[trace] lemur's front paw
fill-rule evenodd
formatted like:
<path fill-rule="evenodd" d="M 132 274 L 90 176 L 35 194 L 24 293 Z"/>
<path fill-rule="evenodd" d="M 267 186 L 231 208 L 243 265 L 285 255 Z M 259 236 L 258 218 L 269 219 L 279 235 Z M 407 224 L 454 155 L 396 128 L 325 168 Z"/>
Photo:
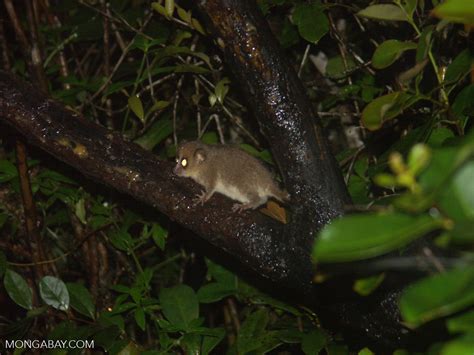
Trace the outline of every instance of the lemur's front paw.
<path fill-rule="evenodd" d="M 209 198 L 209 197 L 206 192 L 207 191 L 202 191 L 201 193 L 196 195 L 194 199 L 193 198 L 194 205 L 200 205 L 202 206 Z"/>

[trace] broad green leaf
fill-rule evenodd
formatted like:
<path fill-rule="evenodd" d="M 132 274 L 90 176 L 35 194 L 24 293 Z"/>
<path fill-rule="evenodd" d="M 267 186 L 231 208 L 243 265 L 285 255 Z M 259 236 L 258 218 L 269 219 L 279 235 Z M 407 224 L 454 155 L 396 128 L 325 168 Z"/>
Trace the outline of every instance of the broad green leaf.
<path fill-rule="evenodd" d="M 168 235 L 168 231 L 161 226 L 160 224 L 156 223 L 155 222 L 152 226 L 151 231 L 151 235 L 156 245 L 162 250 L 164 250 L 165 246 L 166 239 Z"/>
<path fill-rule="evenodd" d="M 441 209 L 456 221 L 470 220 L 474 222 L 474 158 L 461 166 L 454 174 L 447 185 L 439 189 L 439 196 L 437 199 Z"/>
<path fill-rule="evenodd" d="M 314 355 L 319 354 L 320 351 L 325 347 L 327 343 L 327 339 L 325 334 L 319 329 L 315 329 L 304 335 L 302 339 L 301 345 L 303 352 L 307 355 Z"/>
<path fill-rule="evenodd" d="M 398 40 L 393 39 L 385 41 L 378 46 L 374 53 L 372 57 L 372 64 L 374 68 L 378 69 L 382 69 L 387 67 L 394 63 L 403 53 L 405 51 L 418 48 L 415 43 L 408 41 L 403 42 Z"/>
<path fill-rule="evenodd" d="M 404 0 L 400 2 L 410 18 L 412 18 L 417 6 L 418 0 Z"/>
<path fill-rule="evenodd" d="M 434 129 L 433 129 L 426 143 L 430 146 L 433 147 L 437 147 L 441 146 L 446 139 L 454 137 L 453 131 L 445 127 L 439 127 Z"/>
<path fill-rule="evenodd" d="M 16 177 L 18 174 L 17 170 L 15 165 L 8 160 L 0 160 L 0 183 L 9 181 Z"/>
<path fill-rule="evenodd" d="M 202 35 L 206 35 L 206 33 L 204 29 L 200 23 L 196 18 L 192 18 L 191 21 L 191 26 Z"/>
<path fill-rule="evenodd" d="M 216 104 L 217 100 L 217 96 L 214 94 L 212 93 L 208 96 L 208 100 L 211 107 L 212 107 Z"/>
<path fill-rule="evenodd" d="M 358 355 L 374 355 L 374 354 L 370 349 L 366 347 L 367 348 L 364 348 L 358 352 Z"/>
<path fill-rule="evenodd" d="M 322 232 L 317 236 L 312 255 L 315 262 L 341 262 L 365 259 L 386 253 L 401 247 L 430 231 L 438 228 L 442 225 L 441 221 L 426 215 L 414 216 L 396 213 L 390 214 L 365 214 L 349 216 L 336 220 L 324 228 Z"/>
<path fill-rule="evenodd" d="M 127 252 L 133 249 L 135 243 L 131 235 L 124 229 L 120 229 L 118 230 L 112 231 L 110 235 L 110 241 L 114 247 L 120 250 Z"/>
<path fill-rule="evenodd" d="M 173 15 L 175 6 L 174 0 L 165 0 L 165 12 L 167 16 L 167 17 L 171 17 Z"/>
<path fill-rule="evenodd" d="M 474 220 L 463 220 L 459 221 L 456 221 L 453 228 L 448 232 L 452 238 L 453 242 L 461 244 L 465 244 L 472 245 L 474 241 L 474 235 L 472 226 L 474 225 Z"/>
<path fill-rule="evenodd" d="M 229 90 L 229 85 L 230 81 L 228 78 L 224 78 L 217 83 L 215 87 L 215 95 L 220 104 L 224 103 L 225 96 L 226 96 Z"/>
<path fill-rule="evenodd" d="M 399 7 L 395 5 L 391 4 L 374 4 L 376 5 L 371 5 L 362 10 L 357 13 L 358 16 L 372 19 L 376 20 L 397 21 L 407 21 L 408 19 L 404 11 Z"/>
<path fill-rule="evenodd" d="M 416 56 L 416 62 L 418 63 L 422 61 L 426 58 L 428 57 L 429 52 L 431 48 L 431 42 L 434 29 L 434 25 L 431 25 L 424 27 L 422 32 L 419 38 L 417 47 Z"/>
<path fill-rule="evenodd" d="M 75 214 L 81 223 L 86 224 L 87 224 L 86 215 L 85 203 L 85 199 L 84 198 L 80 198 L 75 204 Z"/>
<path fill-rule="evenodd" d="M 156 101 L 150 109 L 148 113 L 151 113 L 157 111 L 157 110 L 161 110 L 169 106 L 172 103 L 169 101 L 159 100 L 157 101 Z"/>
<path fill-rule="evenodd" d="M 129 97 L 128 102 L 128 106 L 141 121 L 144 122 L 144 111 L 142 103 L 140 99 L 137 95 L 134 95 Z"/>
<path fill-rule="evenodd" d="M 474 1 L 468 0 L 446 0 L 436 7 L 432 12 L 435 16 L 453 22 L 468 24 L 474 24 Z"/>
<path fill-rule="evenodd" d="M 357 66 L 353 59 L 349 57 L 344 61 L 342 57 L 339 55 L 329 59 L 326 68 L 326 76 L 331 78 L 338 79 L 345 77 L 350 71 L 355 69 Z"/>
<path fill-rule="evenodd" d="M 298 28 L 300 35 L 306 40 L 311 43 L 316 43 L 329 31 L 329 22 L 323 10 L 323 5 L 316 3 L 311 4 L 301 3 L 295 6 L 292 17 L 293 21 Z"/>
<path fill-rule="evenodd" d="M 163 313 L 169 322 L 178 327 L 184 330 L 189 329 L 192 321 L 198 318 L 199 312 L 199 305 L 197 297 L 193 289 L 185 285 L 178 285 L 171 288 L 165 288 L 161 290 L 159 297 Z"/>
<path fill-rule="evenodd" d="M 448 319 L 446 323 L 448 330 L 452 333 L 469 332 L 474 333 L 474 310 L 471 310 L 456 317 Z"/>
<path fill-rule="evenodd" d="M 142 307 L 137 307 L 134 312 L 135 320 L 137 324 L 143 332 L 146 328 L 146 324 L 145 313 Z"/>
<path fill-rule="evenodd" d="M 474 345 L 474 333 L 468 333 L 464 335 L 455 339 L 444 344 L 440 352 L 440 355 L 464 355 L 473 353 Z"/>
<path fill-rule="evenodd" d="M 66 286 L 63 281 L 55 277 L 51 276 L 46 276 L 41 279 L 39 285 L 40 295 L 43 301 L 54 308 L 64 311 L 68 310 L 70 302 L 70 298 L 69 293 Z"/>
<path fill-rule="evenodd" d="M 145 134 L 138 138 L 133 141 L 139 145 L 143 148 L 147 150 L 152 150 L 156 145 L 160 143 L 173 132 L 173 128 L 172 121 L 166 118 L 164 118 L 157 121 L 147 130 Z"/>
<path fill-rule="evenodd" d="M 240 331 L 238 335 L 237 344 L 238 353 L 244 354 L 255 350 L 262 346 L 262 337 L 269 321 L 268 316 L 268 311 L 265 309 L 261 309 L 249 315 L 242 325 Z"/>
<path fill-rule="evenodd" d="M 378 275 L 368 277 L 363 279 L 360 279 L 356 280 L 353 287 L 354 291 L 363 296 L 366 296 L 370 294 L 382 283 L 385 278 L 385 274 L 383 273 Z"/>
<path fill-rule="evenodd" d="M 95 320 L 95 308 L 92 297 L 89 292 L 87 288 L 85 288 L 82 284 L 76 283 L 68 283 L 66 284 L 69 294 L 71 307 L 80 313 Z"/>
<path fill-rule="evenodd" d="M 157 2 L 153 2 L 151 5 L 153 9 L 159 13 L 160 14 L 164 16 L 168 17 L 168 15 L 166 10 L 164 6 Z"/>
<path fill-rule="evenodd" d="M 415 326 L 418 326 L 431 320 L 455 313 L 467 307 L 474 305 L 474 265 L 453 270 L 424 279 L 411 286 L 404 291 L 400 300 L 400 308 L 403 318 L 409 323 Z"/>
<path fill-rule="evenodd" d="M 368 130 L 376 130 L 380 128 L 385 121 L 392 119 L 397 116 L 406 108 L 420 99 L 416 96 L 400 91 L 398 92 L 394 92 L 377 98 L 367 105 L 362 112 L 362 123 Z"/>
<path fill-rule="evenodd" d="M 228 296 L 235 294 L 238 290 L 234 287 L 229 287 L 230 285 L 223 283 L 214 282 L 203 286 L 199 289 L 197 294 L 198 298 L 201 303 L 211 303 L 216 302 Z"/>
<path fill-rule="evenodd" d="M 465 115 L 471 115 L 474 111 L 474 84 L 470 84 L 461 90 L 461 91 L 456 97 L 454 102 L 452 106 L 452 110 L 459 118 Z"/>
<path fill-rule="evenodd" d="M 455 83 L 469 72 L 473 63 L 474 65 L 474 55 L 469 49 L 465 49 L 459 53 L 449 65 L 446 70 L 445 81 L 449 83 Z"/>
<path fill-rule="evenodd" d="M 32 291 L 23 277 L 19 274 L 12 270 L 6 270 L 4 278 L 4 285 L 5 289 L 12 300 L 18 305 L 28 310 L 32 310 Z"/>
<path fill-rule="evenodd" d="M 408 162 L 407 160 L 409 170 L 411 171 L 414 176 L 418 175 L 428 164 L 431 158 L 431 151 L 426 145 L 422 144 L 416 144 L 411 150 L 408 156 Z"/>
<path fill-rule="evenodd" d="M 189 24 L 190 23 L 191 23 L 192 18 L 191 11 L 185 11 L 183 8 L 176 6 L 177 8 L 177 13 L 179 18 L 185 22 Z"/>
<path fill-rule="evenodd" d="M 203 355 L 209 354 L 222 340 L 223 339 L 225 334 L 225 330 L 221 328 L 214 328 L 211 330 L 213 334 L 210 334 L 203 336 L 202 344 L 201 348 L 202 352 Z"/>
<path fill-rule="evenodd" d="M 191 73 L 202 74 L 206 74 L 210 72 L 209 70 L 201 66 L 192 64 L 179 64 L 175 66 L 174 72 L 179 73 Z"/>

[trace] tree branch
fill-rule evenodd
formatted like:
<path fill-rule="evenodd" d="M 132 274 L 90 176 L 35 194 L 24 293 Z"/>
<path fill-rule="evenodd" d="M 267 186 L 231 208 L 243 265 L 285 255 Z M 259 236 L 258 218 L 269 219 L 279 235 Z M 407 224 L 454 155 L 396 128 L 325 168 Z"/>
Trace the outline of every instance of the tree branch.
<path fill-rule="evenodd" d="M 340 170 L 334 158 L 322 128 L 302 85 L 295 71 L 285 58 L 263 15 L 254 1 L 244 0 L 208 0 L 199 2 L 199 7 L 214 37 L 223 50 L 227 64 L 235 76 L 238 84 L 243 86 L 246 97 L 263 132 L 270 144 L 273 155 L 279 166 L 286 186 L 291 195 L 295 222 L 309 226 L 312 232 L 306 242 L 312 243 L 314 237 L 314 233 L 336 216 L 343 214 L 344 205 L 351 202 Z"/>
<path fill-rule="evenodd" d="M 274 281 L 289 285 L 305 293 L 311 286 L 312 269 L 307 250 L 303 246 L 293 245 L 285 238 L 285 226 L 257 212 L 232 213 L 232 201 L 218 194 L 203 206 L 194 207 L 192 199 L 200 189 L 192 180 L 177 177 L 172 173 L 173 163 L 159 160 L 156 156 L 133 143 L 123 141 L 120 135 L 81 117 L 66 109 L 61 105 L 43 96 L 37 89 L 7 73 L 0 71 L 0 118 L 7 122 L 27 138 L 28 142 L 35 145 L 91 178 L 129 195 L 157 209 L 169 217 L 203 237 L 213 244 L 227 251 L 259 274 Z"/>

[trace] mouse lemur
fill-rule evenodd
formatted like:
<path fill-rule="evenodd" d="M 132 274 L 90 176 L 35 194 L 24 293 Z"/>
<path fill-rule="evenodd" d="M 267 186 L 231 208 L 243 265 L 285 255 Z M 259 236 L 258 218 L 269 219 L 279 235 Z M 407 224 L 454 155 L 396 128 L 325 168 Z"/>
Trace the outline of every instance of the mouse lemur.
<path fill-rule="evenodd" d="M 239 211 L 256 208 L 267 202 L 271 196 L 282 202 L 289 201 L 289 196 L 287 192 L 279 188 L 271 174 L 260 161 L 237 147 L 228 145 L 210 145 L 197 141 L 192 141 L 183 144 L 178 148 L 176 160 L 177 164 L 174 169 L 174 173 L 179 176 L 191 178 L 204 187 L 204 191 L 197 196 L 197 202 L 204 204 L 216 192 L 220 193 L 241 203 L 234 204 L 233 211 Z"/>

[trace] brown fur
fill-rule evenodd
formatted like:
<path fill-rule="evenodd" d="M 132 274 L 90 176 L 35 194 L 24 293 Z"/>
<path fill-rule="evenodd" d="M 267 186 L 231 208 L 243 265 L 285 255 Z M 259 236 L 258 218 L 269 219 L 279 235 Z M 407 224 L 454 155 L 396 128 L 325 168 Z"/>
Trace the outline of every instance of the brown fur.
<path fill-rule="evenodd" d="M 204 187 L 204 192 L 198 196 L 198 202 L 204 204 L 216 191 L 241 203 L 234 205 L 234 210 L 254 209 L 267 202 L 268 198 L 273 197 L 282 202 L 289 200 L 288 193 L 280 189 L 269 172 L 260 161 L 235 146 L 225 145 L 209 145 L 196 141 L 185 143 L 178 148 L 177 157 L 177 164 L 173 172 L 179 176 L 189 177 Z M 182 166 L 185 159 L 186 165 Z"/>

